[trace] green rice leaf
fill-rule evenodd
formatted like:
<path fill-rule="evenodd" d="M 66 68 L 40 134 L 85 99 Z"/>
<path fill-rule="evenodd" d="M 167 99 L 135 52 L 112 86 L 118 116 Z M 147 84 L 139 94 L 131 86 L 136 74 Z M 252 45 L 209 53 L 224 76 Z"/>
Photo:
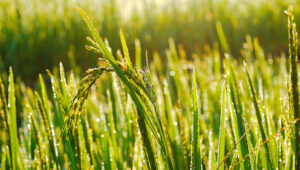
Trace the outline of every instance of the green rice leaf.
<path fill-rule="evenodd" d="M 199 141 L 200 141 L 199 136 L 199 118 L 198 101 L 197 87 L 196 80 L 196 73 L 194 68 L 193 77 L 193 159 L 192 157 L 193 161 L 192 163 L 193 167 L 194 170 L 197 170 L 201 168 L 200 146 Z"/>
<path fill-rule="evenodd" d="M 137 70 L 141 70 L 142 68 L 142 60 L 141 51 L 141 47 L 139 39 L 136 39 L 135 42 L 135 65 Z"/>
<path fill-rule="evenodd" d="M 220 43 L 223 50 L 223 52 L 228 54 L 230 53 L 228 45 L 225 34 L 223 30 L 222 26 L 223 25 L 219 22 L 216 23 L 216 28 Z"/>
<path fill-rule="evenodd" d="M 10 67 L 9 72 L 9 82 L 8 97 L 8 101 L 9 117 L 8 115 L 9 121 L 9 125 L 11 148 L 12 169 L 14 170 L 18 169 L 18 161 L 19 143 L 17 131 L 17 123 L 16 104 L 15 93 L 14 80 L 12 67 Z"/>
<path fill-rule="evenodd" d="M 123 52 L 125 57 L 127 67 L 132 70 L 133 70 L 133 69 L 131 61 L 129 54 L 128 49 L 124 35 L 123 31 L 122 30 L 121 28 L 120 31 L 120 35 L 121 43 L 123 48 Z"/>
<path fill-rule="evenodd" d="M 217 158 L 218 165 L 220 170 L 224 170 L 224 162 L 221 163 L 222 160 L 223 162 L 225 151 L 225 122 L 226 124 L 225 120 L 227 119 L 225 119 L 226 101 L 226 86 L 225 81 L 222 86 L 221 101 L 221 107 L 220 124 L 219 132 L 218 149 L 218 160 Z"/>
<path fill-rule="evenodd" d="M 262 117 L 258 104 L 257 100 L 256 95 L 255 89 L 254 89 L 252 81 L 250 77 L 246 63 L 244 61 L 244 66 L 246 74 L 251 91 L 253 102 L 255 109 L 256 117 L 258 121 L 260 133 L 261 135 L 262 141 L 265 141 L 266 139 L 266 133 L 263 126 Z M 264 145 L 265 150 L 266 154 L 266 158 L 268 163 L 268 165 L 273 166 L 272 162 L 271 164 L 271 159 L 269 147 L 269 145 L 268 143 Z"/>

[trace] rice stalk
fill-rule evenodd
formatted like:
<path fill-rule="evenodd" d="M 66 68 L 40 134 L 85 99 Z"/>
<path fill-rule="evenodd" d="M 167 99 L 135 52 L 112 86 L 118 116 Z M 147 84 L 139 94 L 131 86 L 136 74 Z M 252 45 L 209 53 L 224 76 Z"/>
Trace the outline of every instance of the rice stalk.
<path fill-rule="evenodd" d="M 8 98 L 8 112 L 6 113 L 10 114 L 7 116 L 9 121 L 8 125 L 9 127 L 10 136 L 11 156 L 11 166 L 13 170 L 19 169 L 18 168 L 18 160 L 19 144 L 17 130 L 18 129 L 17 124 L 16 102 L 15 95 L 15 90 L 13 72 L 12 67 L 10 67 L 9 72 L 9 79 Z"/>
<path fill-rule="evenodd" d="M 293 10 L 293 6 L 289 6 L 288 11 L 286 12 L 288 16 L 288 28 L 289 44 L 289 48 L 290 68 L 290 79 L 291 85 L 290 89 L 292 92 L 292 106 L 295 120 L 296 119 L 300 117 L 299 102 L 299 97 L 298 76 L 298 65 L 297 60 L 298 62 L 297 49 L 297 42 L 298 34 L 296 28 L 296 24 L 294 20 Z M 295 140 L 296 146 L 295 144 L 295 149 L 296 155 L 295 153 L 296 159 L 295 157 L 296 163 L 296 167 L 300 167 L 300 124 L 298 121 L 295 125 Z"/>
<path fill-rule="evenodd" d="M 1 110 L 1 114 L 5 115 L 4 116 L 4 118 L 3 127 L 6 132 L 7 141 L 6 142 L 8 143 L 6 143 L 8 147 L 8 152 L 10 156 L 10 166 L 13 167 L 13 163 L 12 146 L 11 138 L 10 133 L 11 133 L 10 131 L 9 112 L 6 98 L 6 94 L 5 90 L 1 77 L 0 78 L 0 94 Z"/>
<path fill-rule="evenodd" d="M 200 169 L 201 167 L 201 156 L 200 152 L 199 135 L 199 117 L 198 102 L 198 98 L 196 80 L 196 73 L 194 69 L 193 76 L 193 146 L 192 165 L 194 170 Z"/>
<path fill-rule="evenodd" d="M 225 149 L 225 126 L 226 122 L 225 120 L 226 102 L 226 86 L 225 81 L 222 86 L 221 101 L 221 107 L 220 124 L 219 132 L 218 149 L 218 153 L 217 162 L 218 166 L 217 169 L 223 170 L 224 168 L 224 163 L 223 165 L 221 161 L 223 161 L 224 157 Z"/>

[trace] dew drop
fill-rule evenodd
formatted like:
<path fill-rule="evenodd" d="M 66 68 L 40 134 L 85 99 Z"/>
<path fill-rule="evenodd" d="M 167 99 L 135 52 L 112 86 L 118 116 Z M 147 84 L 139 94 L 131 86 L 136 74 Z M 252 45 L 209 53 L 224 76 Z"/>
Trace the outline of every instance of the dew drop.
<path fill-rule="evenodd" d="M 175 72 L 174 71 L 170 71 L 169 74 L 171 76 L 175 76 Z"/>

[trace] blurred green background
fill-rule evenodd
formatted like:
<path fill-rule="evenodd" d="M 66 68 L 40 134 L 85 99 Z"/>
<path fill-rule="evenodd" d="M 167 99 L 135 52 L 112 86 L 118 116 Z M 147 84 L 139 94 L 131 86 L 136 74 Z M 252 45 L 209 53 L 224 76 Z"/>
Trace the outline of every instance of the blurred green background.
<path fill-rule="evenodd" d="M 235 58 L 241 57 L 240 52 L 247 34 L 258 38 L 265 51 L 271 53 L 275 56 L 287 51 L 287 21 L 284 11 L 290 3 L 294 6 L 296 23 L 300 23 L 300 5 L 299 0 L 290 1 L 286 0 L 171 0 L 162 1 L 158 0 L 89 0 L 85 1 L 77 0 L 0 0 L 0 72 L 7 71 L 9 66 L 13 66 L 15 74 L 28 84 L 34 83 L 39 73 L 45 73 L 45 69 L 53 69 L 61 60 L 67 69 L 73 69 L 78 75 L 84 70 L 95 65 L 97 57 L 85 49 L 87 32 L 86 27 L 76 9 L 77 5 L 86 11 L 102 36 L 107 38 L 114 54 L 120 48 L 119 31 L 121 27 L 125 33 L 131 55 L 135 53 L 134 43 L 136 39 L 140 39 L 143 57 L 146 50 L 151 58 L 153 52 L 158 52 L 161 56 L 165 56 L 165 50 L 168 46 L 168 40 L 171 36 L 177 44 L 184 48 L 188 57 L 193 53 L 201 54 L 218 41 L 216 30 L 216 23 L 220 22 L 230 45 L 230 50 Z"/>

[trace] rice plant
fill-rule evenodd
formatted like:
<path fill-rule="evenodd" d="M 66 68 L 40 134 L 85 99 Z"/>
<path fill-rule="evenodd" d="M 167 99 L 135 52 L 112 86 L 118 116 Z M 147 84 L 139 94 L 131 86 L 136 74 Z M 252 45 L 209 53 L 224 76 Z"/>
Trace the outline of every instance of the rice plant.
<path fill-rule="evenodd" d="M 258 39 L 248 35 L 241 51 L 242 60 L 236 59 L 227 40 L 228 36 L 222 26 L 222 22 L 215 22 L 219 42 L 200 56 L 193 54 L 191 58 L 186 57 L 186 51 L 180 46 L 176 46 L 174 39 L 169 39 L 169 48 L 166 49 L 165 58 L 158 53 L 148 57 L 148 53 L 141 50 L 143 44 L 137 39 L 133 41 L 135 45 L 135 56 L 128 47 L 127 33 L 119 29 L 120 49 L 115 54 L 108 40 L 102 38 L 85 11 L 78 7 L 79 14 L 87 27 L 88 34 L 86 48 L 91 56 L 99 57 L 94 67 L 87 70 L 83 79 L 73 70 L 66 71 L 61 62 L 58 70 L 47 70 L 47 76 L 40 74 L 38 86 L 34 88 L 29 87 L 13 74 L 12 68 L 0 78 L 0 146 L 1 150 L 0 167 L 4 169 L 173 169 L 299 169 L 300 156 L 299 135 L 300 120 L 299 115 L 299 77 L 297 49 L 297 34 L 292 7 L 287 9 L 288 29 L 286 36 L 290 46 L 288 59 L 284 53 L 279 57 L 273 57 L 265 53 Z"/>

